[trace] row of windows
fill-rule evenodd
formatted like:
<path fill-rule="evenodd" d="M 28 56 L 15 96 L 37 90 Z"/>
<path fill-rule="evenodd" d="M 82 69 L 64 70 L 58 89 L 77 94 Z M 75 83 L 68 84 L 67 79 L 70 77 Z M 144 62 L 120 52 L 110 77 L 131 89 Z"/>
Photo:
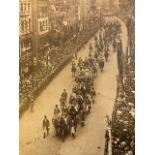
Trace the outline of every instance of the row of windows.
<path fill-rule="evenodd" d="M 30 2 L 26 2 L 28 3 L 25 2 L 24 3 L 20 3 L 20 12 L 21 14 L 26 13 L 30 13 L 31 11 L 31 9 Z"/>
<path fill-rule="evenodd" d="M 46 13 L 48 13 L 48 7 L 46 6 L 42 6 L 40 7 L 39 8 L 39 12 Z"/>
<path fill-rule="evenodd" d="M 23 33 L 28 33 L 32 31 L 32 25 L 30 17 L 29 19 L 21 20 L 20 23 L 20 32 Z"/>
<path fill-rule="evenodd" d="M 39 32 L 42 33 L 43 31 L 47 31 L 48 29 L 48 21 L 46 20 L 42 20 L 44 21 L 40 21 L 39 24 Z"/>

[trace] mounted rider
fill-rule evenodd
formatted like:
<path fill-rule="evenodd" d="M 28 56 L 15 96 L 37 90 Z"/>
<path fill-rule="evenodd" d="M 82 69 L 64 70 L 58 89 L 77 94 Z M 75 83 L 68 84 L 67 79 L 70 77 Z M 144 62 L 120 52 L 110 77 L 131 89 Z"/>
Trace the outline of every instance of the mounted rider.
<path fill-rule="evenodd" d="M 57 104 L 56 103 L 54 111 L 54 115 L 58 115 L 60 112 L 60 110 Z"/>
<path fill-rule="evenodd" d="M 66 104 L 67 98 L 67 94 L 66 89 L 64 89 L 61 95 L 61 97 L 64 101 Z"/>

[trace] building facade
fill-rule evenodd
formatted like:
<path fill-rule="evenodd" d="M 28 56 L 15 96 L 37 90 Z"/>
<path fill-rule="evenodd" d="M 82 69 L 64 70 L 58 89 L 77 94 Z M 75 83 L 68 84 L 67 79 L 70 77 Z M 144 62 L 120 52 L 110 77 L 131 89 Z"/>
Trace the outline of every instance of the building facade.
<path fill-rule="evenodd" d="M 32 25 L 32 4 L 31 0 L 20 0 L 19 5 L 20 9 L 19 7 L 20 14 L 19 19 L 19 25 L 20 31 L 19 29 L 20 34 L 19 39 L 19 45 L 20 69 L 20 76 L 23 77 L 27 75 L 31 72 L 32 68 L 33 54 L 32 37 L 33 32 Z"/>
<path fill-rule="evenodd" d="M 78 14 L 78 1 L 80 0 L 50 0 L 49 11 L 50 25 L 51 35 L 50 33 L 51 41 L 52 39 L 54 43 L 57 40 L 59 43 L 61 39 L 64 42 L 68 40 L 68 39 L 72 37 L 74 30 L 76 26 Z"/>
<path fill-rule="evenodd" d="M 49 33 L 49 9 L 48 4 L 49 6 L 49 1 L 47 0 L 32 0 L 33 3 L 32 3 L 33 25 L 33 29 L 35 30 L 33 34 L 33 43 L 34 51 L 33 55 L 35 59 L 40 59 L 40 57 L 44 57 L 46 54 L 50 45 L 48 37 Z"/>

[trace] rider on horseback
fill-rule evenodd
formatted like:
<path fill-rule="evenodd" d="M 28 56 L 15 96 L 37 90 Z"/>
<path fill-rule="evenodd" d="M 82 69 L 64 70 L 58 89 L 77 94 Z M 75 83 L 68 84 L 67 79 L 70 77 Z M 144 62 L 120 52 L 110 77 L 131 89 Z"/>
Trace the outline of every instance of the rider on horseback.
<path fill-rule="evenodd" d="M 56 103 L 54 111 L 54 115 L 58 115 L 60 113 L 60 109 L 59 109 L 57 104 Z"/>
<path fill-rule="evenodd" d="M 63 97 L 66 102 L 67 99 L 67 94 L 66 89 L 64 89 L 61 95 L 61 97 Z"/>

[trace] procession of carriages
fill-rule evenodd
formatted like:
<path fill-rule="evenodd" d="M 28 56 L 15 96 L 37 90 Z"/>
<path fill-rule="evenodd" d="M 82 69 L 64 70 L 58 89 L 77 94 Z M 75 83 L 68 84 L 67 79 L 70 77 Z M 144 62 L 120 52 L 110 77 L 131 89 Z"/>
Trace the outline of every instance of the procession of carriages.
<path fill-rule="evenodd" d="M 83 61 L 81 57 L 79 57 L 77 61 L 77 53 L 75 59 L 73 59 L 71 67 L 71 71 L 73 80 L 73 86 L 70 94 L 68 97 L 68 92 L 64 89 L 60 97 L 59 103 L 60 102 L 59 106 L 55 104 L 54 115 L 52 121 L 53 125 L 55 129 L 55 135 L 60 138 L 64 141 L 66 137 L 70 134 L 72 135 L 73 139 L 75 138 L 75 134 L 78 126 L 84 127 L 85 125 L 86 119 L 89 114 L 91 111 L 92 106 L 95 102 L 96 94 L 96 92 L 94 88 L 94 81 L 97 75 L 98 69 L 98 67 L 102 73 L 103 71 L 105 54 L 103 48 L 101 44 L 101 37 L 95 37 L 95 42 L 100 46 L 100 50 L 99 51 L 97 46 L 94 46 L 94 51 L 92 46 L 90 42 L 89 53 L 89 55 Z"/>

